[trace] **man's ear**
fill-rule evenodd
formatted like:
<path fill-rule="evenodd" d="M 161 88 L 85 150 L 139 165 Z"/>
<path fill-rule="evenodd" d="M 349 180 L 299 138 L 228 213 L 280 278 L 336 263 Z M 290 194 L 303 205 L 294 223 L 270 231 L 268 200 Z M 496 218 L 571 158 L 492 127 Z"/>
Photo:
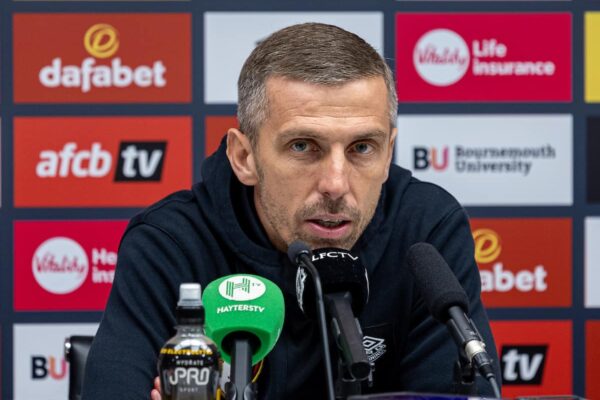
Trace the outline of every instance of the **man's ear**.
<path fill-rule="evenodd" d="M 227 150 L 226 152 L 233 171 L 241 183 L 248 186 L 255 186 L 258 182 L 258 177 L 255 164 L 253 149 L 247 136 L 239 130 L 234 128 L 230 128 L 227 133 Z"/>

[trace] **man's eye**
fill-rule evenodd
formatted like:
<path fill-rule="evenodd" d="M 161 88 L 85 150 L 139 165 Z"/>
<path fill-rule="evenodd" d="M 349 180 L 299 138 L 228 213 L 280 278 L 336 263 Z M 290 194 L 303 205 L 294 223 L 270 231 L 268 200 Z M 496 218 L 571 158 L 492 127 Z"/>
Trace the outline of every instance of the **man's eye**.
<path fill-rule="evenodd" d="M 373 151 L 373 146 L 367 143 L 358 143 L 354 145 L 354 151 L 361 154 L 367 154 Z"/>
<path fill-rule="evenodd" d="M 306 142 L 293 142 L 291 146 L 291 150 L 297 152 L 305 152 L 309 150 L 309 144 Z"/>

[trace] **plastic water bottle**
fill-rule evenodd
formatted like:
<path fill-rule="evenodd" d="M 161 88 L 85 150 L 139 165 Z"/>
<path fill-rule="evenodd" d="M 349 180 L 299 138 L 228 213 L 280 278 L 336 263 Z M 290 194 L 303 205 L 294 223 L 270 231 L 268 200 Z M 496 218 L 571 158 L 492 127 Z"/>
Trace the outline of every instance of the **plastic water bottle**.
<path fill-rule="evenodd" d="M 162 400 L 212 400 L 216 398 L 220 372 L 220 356 L 216 344 L 204 334 L 205 313 L 201 297 L 201 286 L 196 283 L 185 283 L 180 285 L 180 295 L 177 307 L 177 334 L 167 341 L 160 351 L 158 362 L 158 374 L 160 378 Z"/>

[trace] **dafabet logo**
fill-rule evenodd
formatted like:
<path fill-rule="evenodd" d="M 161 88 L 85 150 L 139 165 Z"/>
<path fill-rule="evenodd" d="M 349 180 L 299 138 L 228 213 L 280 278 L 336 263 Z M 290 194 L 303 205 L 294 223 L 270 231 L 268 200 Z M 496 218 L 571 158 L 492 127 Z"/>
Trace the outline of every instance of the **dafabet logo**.
<path fill-rule="evenodd" d="M 482 298 L 487 307 L 567 307 L 571 305 L 572 258 L 571 241 L 572 230 L 570 218 L 520 219 L 483 219 L 473 218 L 471 221 L 475 246 L 475 258 L 480 269 L 482 288 Z"/>
<path fill-rule="evenodd" d="M 571 15 L 567 13 L 525 13 L 519 14 L 477 13 L 397 13 L 396 20 L 397 49 L 396 58 L 399 101 L 571 101 Z"/>
<path fill-rule="evenodd" d="M 39 117 L 17 117 L 14 122 L 14 153 L 19 155 L 14 162 L 14 198 L 16 207 L 58 207 L 77 206 L 84 207 L 145 206 L 177 190 L 188 188 L 191 184 L 192 163 L 191 146 L 191 119 L 187 117 L 67 117 L 61 118 Z"/>
<path fill-rule="evenodd" d="M 40 102 L 187 102 L 191 101 L 190 58 L 190 16 L 185 14 L 15 14 L 14 20 L 15 103 Z"/>
<path fill-rule="evenodd" d="M 14 226 L 14 310 L 52 310 L 57 311 L 80 310 L 103 310 L 113 281 L 117 259 L 117 248 L 122 235 L 127 225 L 127 221 L 15 221 Z"/>

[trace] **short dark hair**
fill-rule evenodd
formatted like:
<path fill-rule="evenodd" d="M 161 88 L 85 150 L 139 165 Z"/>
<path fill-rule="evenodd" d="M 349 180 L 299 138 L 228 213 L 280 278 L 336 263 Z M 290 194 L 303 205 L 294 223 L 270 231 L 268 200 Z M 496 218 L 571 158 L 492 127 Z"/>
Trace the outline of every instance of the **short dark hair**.
<path fill-rule="evenodd" d="M 268 115 L 268 101 L 266 93 L 266 82 L 269 77 L 278 76 L 309 83 L 328 85 L 340 85 L 358 79 L 381 76 L 384 80 L 387 88 L 390 119 L 390 124 L 393 128 L 396 124 L 397 98 L 393 75 L 388 65 L 372 46 L 355 34 L 334 26 L 321 23 L 305 23 L 290 26 L 272 34 L 255 48 L 243 65 L 238 82 L 238 119 L 241 131 L 249 137 L 251 143 L 255 144 L 258 130 Z"/>

